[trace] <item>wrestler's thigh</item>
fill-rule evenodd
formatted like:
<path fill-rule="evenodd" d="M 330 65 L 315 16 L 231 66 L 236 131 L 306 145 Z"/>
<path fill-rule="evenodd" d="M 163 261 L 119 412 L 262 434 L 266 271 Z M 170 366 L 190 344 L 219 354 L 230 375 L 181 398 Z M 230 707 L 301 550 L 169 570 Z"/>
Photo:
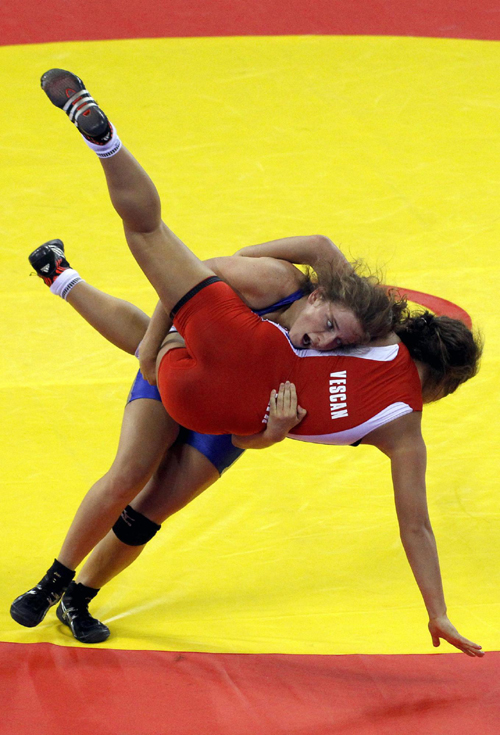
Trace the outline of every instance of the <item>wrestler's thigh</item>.
<path fill-rule="evenodd" d="M 183 296 L 200 282 L 215 274 L 162 222 L 154 230 L 146 232 L 138 232 L 125 226 L 125 235 L 130 249 L 147 277 L 157 292 L 165 309 L 168 313 Z"/>
<path fill-rule="evenodd" d="M 147 398 L 141 398 L 129 402 L 125 408 L 117 453 L 113 465 L 114 472 L 130 473 L 136 482 L 140 476 L 149 476 L 157 467 L 165 451 L 167 444 L 175 439 L 178 431 L 178 427 L 167 414 L 160 401 Z"/>
<path fill-rule="evenodd" d="M 220 476 L 218 471 L 212 463 L 203 454 L 189 444 L 177 443 L 164 457 L 158 469 L 142 491 L 138 495 L 131 504 L 138 511 L 157 523 L 161 523 L 167 518 L 182 508 L 218 480 Z"/>

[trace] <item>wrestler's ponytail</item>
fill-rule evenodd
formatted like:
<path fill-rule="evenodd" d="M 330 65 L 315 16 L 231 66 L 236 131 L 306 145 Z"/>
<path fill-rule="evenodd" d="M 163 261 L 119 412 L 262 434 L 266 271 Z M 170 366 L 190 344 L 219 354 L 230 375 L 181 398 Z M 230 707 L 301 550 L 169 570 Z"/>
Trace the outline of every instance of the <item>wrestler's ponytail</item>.
<path fill-rule="evenodd" d="M 442 397 L 455 391 L 461 384 L 477 374 L 482 350 L 482 340 L 471 332 L 462 321 L 445 316 L 436 316 L 428 311 L 414 313 L 401 323 L 395 326 L 396 333 L 408 349 L 412 358 L 429 366 L 428 375 L 423 386 L 423 393 L 429 396 Z"/>

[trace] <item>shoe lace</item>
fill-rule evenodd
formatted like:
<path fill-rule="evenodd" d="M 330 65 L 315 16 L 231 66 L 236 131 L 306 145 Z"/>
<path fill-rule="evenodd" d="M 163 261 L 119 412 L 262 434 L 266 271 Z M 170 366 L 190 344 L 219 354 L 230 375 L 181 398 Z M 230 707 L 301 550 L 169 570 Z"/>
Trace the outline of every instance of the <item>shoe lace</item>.
<path fill-rule="evenodd" d="M 77 600 L 72 599 L 63 601 L 64 606 L 64 610 L 70 619 L 73 621 L 77 620 L 79 625 L 93 625 L 91 626 L 101 623 L 91 615 L 88 606 L 89 602 L 86 600 Z"/>
<path fill-rule="evenodd" d="M 27 593 L 34 596 L 31 606 L 34 607 L 38 607 L 42 609 L 46 607 L 47 603 L 51 606 L 55 604 L 61 598 L 61 594 L 56 593 L 55 591 L 49 590 L 40 583 Z"/>
<path fill-rule="evenodd" d="M 75 636 L 79 639 L 83 635 L 85 635 L 91 632 L 101 631 L 106 629 L 106 626 L 100 621 L 91 615 L 87 608 L 81 608 L 73 608 L 73 616 L 69 618 L 70 620 L 71 627 Z"/>

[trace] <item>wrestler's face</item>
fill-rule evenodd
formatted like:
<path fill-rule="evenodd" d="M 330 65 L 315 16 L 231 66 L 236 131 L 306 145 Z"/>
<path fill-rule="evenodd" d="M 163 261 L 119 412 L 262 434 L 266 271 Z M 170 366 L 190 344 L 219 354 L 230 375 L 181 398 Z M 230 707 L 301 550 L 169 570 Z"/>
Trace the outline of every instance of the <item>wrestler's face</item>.
<path fill-rule="evenodd" d="M 342 346 L 360 343 L 363 339 L 363 331 L 357 318 L 352 311 L 340 304 L 324 300 L 317 289 L 308 296 L 303 308 L 289 329 L 289 336 L 294 346 L 300 348 L 310 348 L 323 351 L 332 350 Z"/>

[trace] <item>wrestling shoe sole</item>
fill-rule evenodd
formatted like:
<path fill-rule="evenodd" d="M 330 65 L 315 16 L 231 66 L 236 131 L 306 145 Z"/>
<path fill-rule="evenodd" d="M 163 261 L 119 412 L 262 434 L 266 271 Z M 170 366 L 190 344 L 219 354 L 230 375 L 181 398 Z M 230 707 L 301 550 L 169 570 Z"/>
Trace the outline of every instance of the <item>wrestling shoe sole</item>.
<path fill-rule="evenodd" d="M 71 616 L 62 601 L 56 611 L 57 618 L 65 625 L 69 627 L 75 639 L 83 643 L 90 644 L 103 642 L 109 638 L 110 634 L 109 628 L 86 612 L 85 619 L 87 630 L 83 631 L 78 629 L 78 616 Z"/>
<path fill-rule="evenodd" d="M 64 111 L 82 134 L 97 144 L 105 144 L 111 138 L 112 132 L 107 117 L 86 89 L 82 80 L 74 74 L 66 70 L 54 68 L 48 71 L 41 77 L 41 87 L 53 104 Z"/>

